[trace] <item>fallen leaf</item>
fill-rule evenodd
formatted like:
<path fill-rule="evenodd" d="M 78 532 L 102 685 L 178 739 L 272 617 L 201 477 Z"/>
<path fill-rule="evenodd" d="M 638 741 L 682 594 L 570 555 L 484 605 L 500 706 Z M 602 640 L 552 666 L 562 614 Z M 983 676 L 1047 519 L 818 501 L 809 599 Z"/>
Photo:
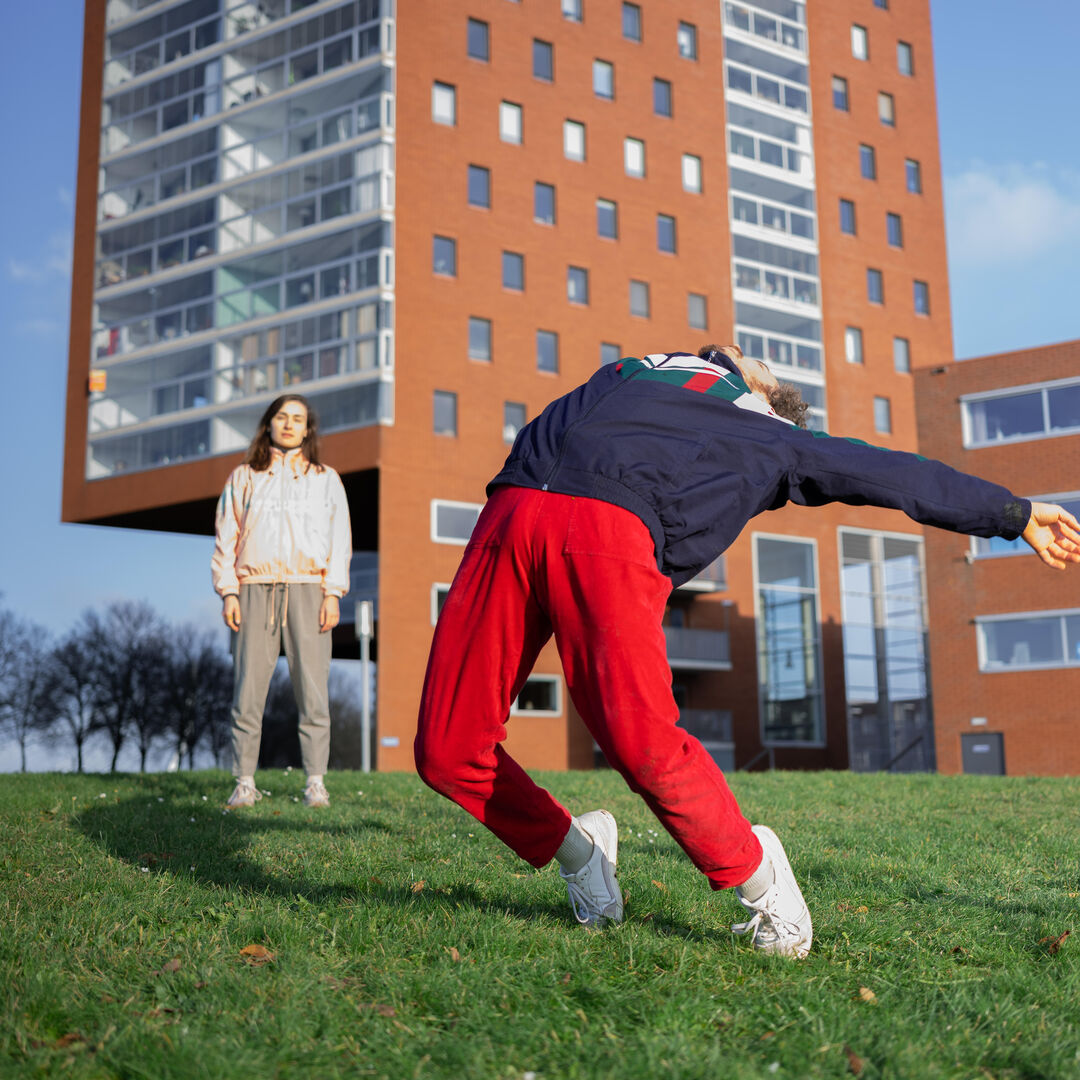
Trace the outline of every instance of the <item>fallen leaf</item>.
<path fill-rule="evenodd" d="M 412 888 L 412 892 L 415 894 L 422 892 L 426 884 L 425 880 L 419 880 L 413 884 Z"/>
<path fill-rule="evenodd" d="M 1048 952 L 1052 955 L 1056 954 L 1066 939 L 1070 936 L 1071 930 L 1066 929 L 1062 934 L 1055 938 L 1051 936 L 1040 939 L 1040 944 L 1046 944 Z"/>
<path fill-rule="evenodd" d="M 453 962 L 461 962 L 461 955 L 459 951 L 456 947 L 449 947 L 447 950 Z"/>
<path fill-rule="evenodd" d="M 209 984 L 205 981 L 199 981 L 194 984 L 194 988 L 196 990 L 205 988 Z"/>
<path fill-rule="evenodd" d="M 563 985 L 569 984 L 571 980 L 571 972 L 566 972 L 562 977 L 560 981 Z"/>
<path fill-rule="evenodd" d="M 877 999 L 875 993 L 869 988 L 861 985 L 859 988 L 858 996 L 863 1002 L 871 1004 L 877 1004 Z"/>
<path fill-rule="evenodd" d="M 950 954 L 954 954 L 967 955 L 967 950 L 962 947 L 958 945 L 950 949 Z"/>
<path fill-rule="evenodd" d="M 651 912 L 648 912 L 640 918 L 640 922 L 650 922 L 654 917 L 655 913 Z"/>
<path fill-rule="evenodd" d="M 668 892 L 667 886 L 663 883 L 653 878 L 652 883 L 655 887 L 664 892 Z"/>
<path fill-rule="evenodd" d="M 181 960 L 178 958 L 174 958 L 164 963 L 161 969 L 161 973 L 170 973 L 175 972 L 181 968 Z"/>
<path fill-rule="evenodd" d="M 240 950 L 240 955 L 244 962 L 253 965 L 259 965 L 273 962 L 275 959 L 275 954 L 268 950 L 265 946 L 258 944 L 250 944 Z"/>
<path fill-rule="evenodd" d="M 361 1003 L 356 1007 L 361 1010 L 374 1010 L 381 1016 L 388 1017 L 392 1017 L 396 1016 L 396 1010 L 393 1006 L 377 1003 Z"/>
<path fill-rule="evenodd" d="M 66 1047 L 78 1042 L 88 1042 L 85 1036 L 77 1032 L 68 1032 L 53 1043 L 56 1048 L 61 1048 Z"/>
<path fill-rule="evenodd" d="M 855 909 L 856 913 L 868 913 L 868 907 L 865 905 L 861 905 Z"/>
<path fill-rule="evenodd" d="M 864 1063 L 862 1059 L 854 1053 L 849 1046 L 845 1044 L 843 1048 L 848 1060 L 850 1071 L 856 1076 L 860 1075 L 864 1067 Z"/>
<path fill-rule="evenodd" d="M 770 1030 L 764 1033 L 760 1038 L 763 1041 L 773 1038 L 775 1033 Z"/>

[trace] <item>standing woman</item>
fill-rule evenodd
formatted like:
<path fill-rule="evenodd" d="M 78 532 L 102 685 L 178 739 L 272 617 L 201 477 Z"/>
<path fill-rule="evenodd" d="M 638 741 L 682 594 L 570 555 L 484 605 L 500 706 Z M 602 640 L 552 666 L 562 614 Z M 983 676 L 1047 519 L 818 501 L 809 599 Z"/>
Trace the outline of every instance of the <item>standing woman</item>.
<path fill-rule="evenodd" d="M 349 512 L 344 488 L 336 471 L 320 462 L 316 415 L 302 395 L 280 395 L 264 412 L 244 462 L 230 474 L 216 510 L 216 545 L 212 561 L 213 585 L 223 601 L 223 619 L 233 633 L 234 691 L 232 710 L 233 769 L 237 782 L 227 807 L 252 806 L 261 796 L 254 784 L 267 691 L 283 643 L 299 715 L 299 732 L 302 760 L 308 778 L 303 799 L 310 808 L 329 805 L 323 778 L 328 764 L 330 725 L 328 691 L 332 628 L 339 622 L 339 600 L 348 591 L 352 547 Z"/>

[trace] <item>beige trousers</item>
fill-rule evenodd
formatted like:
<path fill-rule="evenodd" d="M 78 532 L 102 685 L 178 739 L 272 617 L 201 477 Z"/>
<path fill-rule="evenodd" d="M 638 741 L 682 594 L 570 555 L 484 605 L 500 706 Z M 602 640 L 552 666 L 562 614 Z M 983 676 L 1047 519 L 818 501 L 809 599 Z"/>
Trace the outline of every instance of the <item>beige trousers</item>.
<path fill-rule="evenodd" d="M 234 678 L 232 717 L 233 773 L 237 776 L 254 776 L 258 761 L 263 717 L 268 689 L 283 644 L 299 716 L 299 737 L 303 765 L 307 775 L 325 775 L 329 755 L 330 721 L 328 701 L 328 682 L 331 654 L 331 633 L 319 633 L 319 614 L 323 597 L 321 586 L 314 583 L 284 585 L 257 584 L 240 586 L 241 629 L 232 635 Z"/>

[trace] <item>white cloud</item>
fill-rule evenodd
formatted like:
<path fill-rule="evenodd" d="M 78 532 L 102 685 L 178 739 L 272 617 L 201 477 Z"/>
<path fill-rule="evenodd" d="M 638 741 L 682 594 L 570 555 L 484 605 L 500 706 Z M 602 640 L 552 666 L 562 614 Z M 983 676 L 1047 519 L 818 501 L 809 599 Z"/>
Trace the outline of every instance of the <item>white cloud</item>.
<path fill-rule="evenodd" d="M 49 237 L 43 250 L 30 260 L 21 260 L 9 257 L 7 267 L 9 277 L 16 281 L 41 282 L 54 276 L 69 277 L 71 273 L 72 255 L 72 236 L 67 230 L 55 232 Z"/>
<path fill-rule="evenodd" d="M 59 186 L 57 192 L 57 197 L 59 202 L 65 209 L 72 210 L 74 205 L 74 199 L 72 191 L 67 186 Z"/>
<path fill-rule="evenodd" d="M 1076 245 L 1080 240 L 1080 177 L 1063 170 L 1053 170 L 1040 164 L 992 168 L 977 164 L 967 171 L 945 179 L 945 208 L 950 259 L 957 266 L 983 266 L 1032 261 L 1060 247 Z"/>

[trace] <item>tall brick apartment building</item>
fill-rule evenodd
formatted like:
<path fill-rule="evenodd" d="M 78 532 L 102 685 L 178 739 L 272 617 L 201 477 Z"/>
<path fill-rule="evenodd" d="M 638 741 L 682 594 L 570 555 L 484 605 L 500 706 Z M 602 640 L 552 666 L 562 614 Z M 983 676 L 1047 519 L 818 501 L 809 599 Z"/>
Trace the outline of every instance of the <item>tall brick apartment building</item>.
<path fill-rule="evenodd" d="M 341 471 L 352 503 L 358 587 L 377 593 L 379 768 L 406 768 L 431 628 L 491 478 L 523 422 L 611 359 L 733 340 L 805 391 L 815 425 L 904 450 L 917 447 L 912 371 L 951 361 L 951 337 L 928 0 L 264 0 L 87 0 L 63 511 L 65 520 L 210 533 L 214 500 L 264 408 L 283 387 L 309 394 L 323 419 L 327 459 Z M 922 531 L 905 517 L 872 509 L 836 507 L 764 515 L 704 576 L 671 597 L 667 634 L 682 718 L 726 763 L 813 767 L 932 768 L 931 705 L 926 673 Z M 594 747 L 567 699 L 556 652 L 548 646 L 509 723 L 509 747 L 530 767 L 588 766 Z"/>
<path fill-rule="evenodd" d="M 929 641 L 934 694 L 938 764 L 941 771 L 1055 775 L 1080 774 L 1080 744 L 1077 740 L 1077 703 L 1080 699 L 1080 588 L 1075 571 L 1059 575 L 1036 561 L 1022 541 L 970 539 L 927 530 L 926 565 L 931 617 Z M 997 481 L 1021 495 L 1063 504 L 1080 514 L 1080 340 L 1067 343 L 974 359 L 937 369 L 919 370 L 915 377 L 921 450 L 961 469 Z"/>

